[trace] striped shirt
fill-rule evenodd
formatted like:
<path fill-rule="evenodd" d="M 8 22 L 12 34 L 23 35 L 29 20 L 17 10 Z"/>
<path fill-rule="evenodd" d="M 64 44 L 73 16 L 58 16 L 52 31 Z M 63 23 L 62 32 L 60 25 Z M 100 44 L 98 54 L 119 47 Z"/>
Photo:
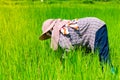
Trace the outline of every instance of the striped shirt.
<path fill-rule="evenodd" d="M 65 35 L 60 32 L 59 41 L 59 43 L 60 47 L 61 47 L 67 51 L 69 51 L 69 50 L 74 48 L 75 46 L 76 45 L 85 46 L 92 49 L 93 52 L 94 50 L 94 45 L 96 32 L 104 25 L 105 25 L 105 22 L 97 18 L 93 17 L 87 17 L 85 18 L 81 18 L 77 20 L 79 21 L 75 22 L 74 23 L 74 19 L 72 22 L 76 25 L 77 23 L 78 27 L 78 30 L 74 29 L 75 28 L 68 27 L 69 34 Z"/>

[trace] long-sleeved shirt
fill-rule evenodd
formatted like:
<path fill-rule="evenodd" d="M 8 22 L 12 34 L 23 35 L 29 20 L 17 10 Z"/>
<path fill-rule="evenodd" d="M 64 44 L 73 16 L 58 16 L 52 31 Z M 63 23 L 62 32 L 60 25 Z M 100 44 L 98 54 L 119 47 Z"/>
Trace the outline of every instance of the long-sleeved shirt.
<path fill-rule="evenodd" d="M 73 20 L 72 22 L 74 25 L 78 25 L 78 29 L 77 30 L 71 27 L 67 26 L 64 27 L 67 27 L 69 33 L 68 34 L 64 34 L 61 32 L 60 31 L 59 42 L 60 47 L 61 47 L 67 51 L 74 48 L 75 45 L 85 46 L 92 49 L 93 52 L 94 50 L 94 45 L 96 32 L 104 25 L 105 25 L 105 22 L 97 18 L 93 17 L 88 17 L 84 18 L 81 18 L 76 21 L 77 20 Z"/>

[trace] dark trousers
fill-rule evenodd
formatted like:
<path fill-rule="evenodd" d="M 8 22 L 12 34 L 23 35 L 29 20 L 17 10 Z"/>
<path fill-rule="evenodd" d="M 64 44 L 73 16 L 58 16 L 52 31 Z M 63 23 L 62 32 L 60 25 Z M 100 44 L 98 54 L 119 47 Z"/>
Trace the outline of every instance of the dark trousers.
<path fill-rule="evenodd" d="M 109 54 L 109 49 L 108 36 L 107 29 L 106 25 L 102 26 L 96 33 L 95 40 L 95 45 L 94 43 L 95 48 L 95 52 L 98 51 L 99 55 L 99 59 L 102 64 L 104 63 L 108 63 L 111 67 L 112 66 Z"/>

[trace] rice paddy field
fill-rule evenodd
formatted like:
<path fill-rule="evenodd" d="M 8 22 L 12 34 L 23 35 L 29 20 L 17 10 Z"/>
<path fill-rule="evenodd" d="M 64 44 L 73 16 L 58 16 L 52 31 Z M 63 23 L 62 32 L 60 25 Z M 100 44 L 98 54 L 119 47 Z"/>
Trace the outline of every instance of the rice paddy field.
<path fill-rule="evenodd" d="M 27 3 L 21 2 L 23 3 L 16 2 L 18 3 L 0 3 L 0 80 L 120 80 L 120 43 L 119 45 L 120 37 L 120 7 L 118 3 L 107 3 L 109 2 L 101 3 L 90 4 L 68 3 L 67 2 L 61 3 L 43 3 L 37 2 Z M 80 49 L 71 51 L 66 57 L 65 55 L 65 60 L 61 64 L 60 59 L 62 52 L 60 48 L 56 51 L 55 52 L 51 49 L 50 48 L 50 40 L 42 41 L 39 40 L 39 37 L 42 32 L 42 24 L 44 20 L 51 18 L 74 19 L 76 18 L 89 17 L 97 17 L 105 21 L 107 25 L 110 50 L 111 59 L 116 71 L 116 74 L 111 74 L 110 69 L 107 65 L 104 66 L 105 68 L 104 72 L 102 72 L 97 53 L 96 54 L 90 53 L 86 55 L 84 55 L 84 51 Z"/>

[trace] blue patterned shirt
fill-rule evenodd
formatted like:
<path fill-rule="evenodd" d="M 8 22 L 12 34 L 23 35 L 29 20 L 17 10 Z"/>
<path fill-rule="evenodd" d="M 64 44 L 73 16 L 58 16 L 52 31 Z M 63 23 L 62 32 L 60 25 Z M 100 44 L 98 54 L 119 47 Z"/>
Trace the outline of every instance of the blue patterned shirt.
<path fill-rule="evenodd" d="M 85 46 L 92 49 L 92 51 L 94 51 L 94 47 L 95 35 L 98 29 L 99 30 L 105 23 L 103 21 L 97 18 L 93 17 L 88 17 L 84 18 L 77 19 L 79 20 L 76 22 L 73 21 L 75 20 L 72 21 L 73 23 L 78 25 L 78 30 L 75 29 L 71 27 L 68 27 L 68 32 L 70 33 L 66 35 L 61 33 L 60 31 L 59 43 L 60 47 L 61 47 L 67 51 L 71 50 L 69 49 L 74 49 L 75 45 L 84 46 Z"/>

